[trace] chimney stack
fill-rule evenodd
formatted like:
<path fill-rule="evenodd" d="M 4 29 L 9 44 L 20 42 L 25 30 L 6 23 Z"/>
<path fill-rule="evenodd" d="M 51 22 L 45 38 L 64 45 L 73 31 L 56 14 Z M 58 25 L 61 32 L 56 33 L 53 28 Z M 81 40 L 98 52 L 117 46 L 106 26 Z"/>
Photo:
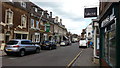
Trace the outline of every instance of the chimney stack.
<path fill-rule="evenodd" d="M 52 12 L 50 12 L 50 18 L 52 18 Z"/>
<path fill-rule="evenodd" d="M 60 23 L 62 24 L 62 19 L 60 19 Z"/>

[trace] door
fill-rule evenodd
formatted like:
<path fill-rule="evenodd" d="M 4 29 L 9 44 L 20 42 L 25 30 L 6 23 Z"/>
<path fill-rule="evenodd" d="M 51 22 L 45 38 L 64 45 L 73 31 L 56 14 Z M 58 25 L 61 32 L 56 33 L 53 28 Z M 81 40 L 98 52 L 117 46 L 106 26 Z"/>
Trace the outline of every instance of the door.
<path fill-rule="evenodd" d="M 9 40 L 9 35 L 6 35 L 5 38 L 5 39 L 6 44 Z"/>

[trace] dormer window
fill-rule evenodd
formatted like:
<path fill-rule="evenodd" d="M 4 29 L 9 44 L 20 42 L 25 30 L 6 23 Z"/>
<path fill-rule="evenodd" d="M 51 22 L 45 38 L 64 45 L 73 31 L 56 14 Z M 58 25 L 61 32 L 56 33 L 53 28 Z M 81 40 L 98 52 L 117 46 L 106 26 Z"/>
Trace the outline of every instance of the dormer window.
<path fill-rule="evenodd" d="M 35 6 L 34 8 L 35 12 L 38 12 L 38 10 Z"/>
<path fill-rule="evenodd" d="M 23 2 L 22 0 L 21 5 L 22 7 L 26 8 L 26 2 Z"/>
<path fill-rule="evenodd" d="M 49 15 L 47 13 L 47 18 L 49 18 Z"/>

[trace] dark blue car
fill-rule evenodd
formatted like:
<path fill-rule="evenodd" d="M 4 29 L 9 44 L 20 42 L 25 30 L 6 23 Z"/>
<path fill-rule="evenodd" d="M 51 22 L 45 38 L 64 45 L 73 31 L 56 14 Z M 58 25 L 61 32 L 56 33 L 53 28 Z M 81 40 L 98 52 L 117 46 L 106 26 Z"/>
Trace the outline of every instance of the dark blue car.
<path fill-rule="evenodd" d="M 56 49 L 57 45 L 55 41 L 44 41 L 43 43 L 42 41 L 41 49 L 50 49 L 48 50 Z"/>

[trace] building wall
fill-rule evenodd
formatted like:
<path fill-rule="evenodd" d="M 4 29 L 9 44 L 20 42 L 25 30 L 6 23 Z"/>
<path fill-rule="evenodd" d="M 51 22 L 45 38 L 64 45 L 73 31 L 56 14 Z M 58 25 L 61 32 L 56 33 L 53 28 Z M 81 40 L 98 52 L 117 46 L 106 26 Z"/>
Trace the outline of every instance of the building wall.
<path fill-rule="evenodd" d="M 19 34 L 26 34 L 27 36 L 26 40 L 28 37 L 28 26 L 27 26 L 29 21 L 28 18 L 29 20 L 28 15 L 28 14 L 26 10 L 20 6 L 20 3 L 14 2 L 16 3 L 4 2 L 2 4 L 2 22 L 6 24 L 6 26 L 3 26 L 2 29 L 3 29 L 2 32 L 4 35 L 5 42 L 6 42 L 11 39 L 15 39 L 16 37 L 16 33 L 17 35 L 19 30 Z M 9 23 L 7 26 L 6 22 L 6 10 L 11 10 L 13 13 L 13 21 L 11 26 L 10 27 L 9 29 L 8 25 L 10 25 Z M 20 25 L 21 27 L 21 16 L 24 15 L 27 17 L 26 27 L 24 28 L 17 27 Z M 8 36 L 6 36 L 7 31 L 8 32 L 10 32 L 10 35 Z M 7 39 L 9 40 L 6 40 Z"/>

